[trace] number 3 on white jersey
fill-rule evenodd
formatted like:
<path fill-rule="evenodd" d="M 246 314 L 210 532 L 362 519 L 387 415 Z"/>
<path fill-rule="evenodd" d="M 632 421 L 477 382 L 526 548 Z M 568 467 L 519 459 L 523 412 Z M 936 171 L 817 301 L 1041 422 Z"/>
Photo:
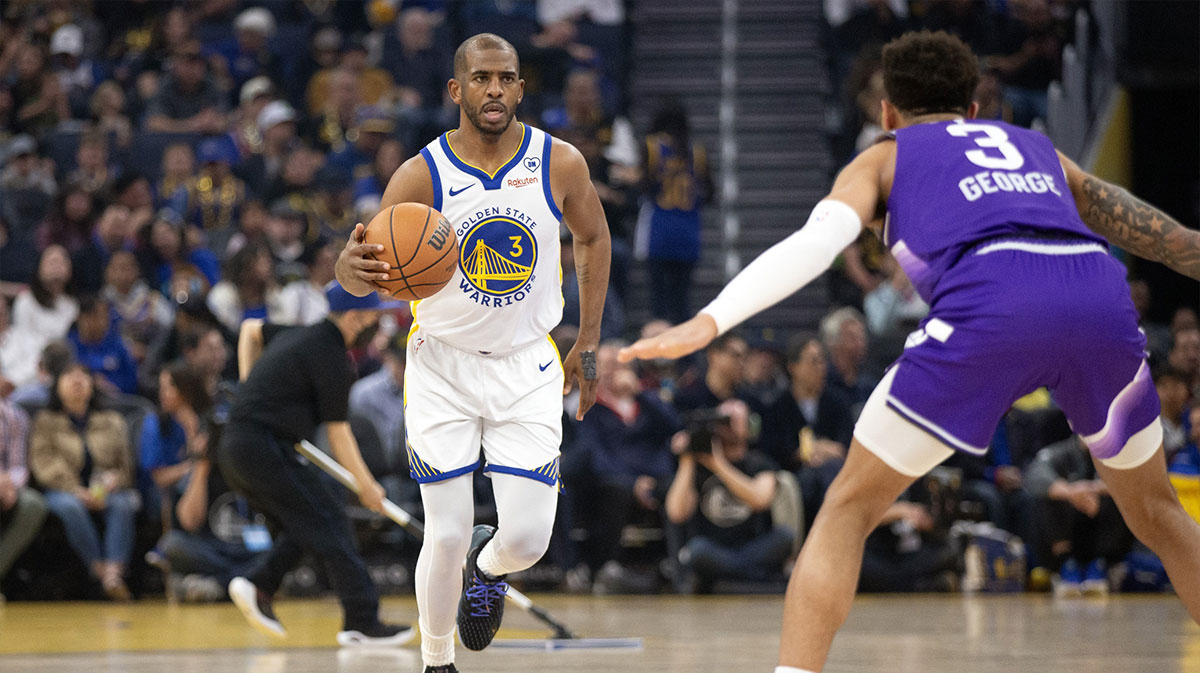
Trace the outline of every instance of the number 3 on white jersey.
<path fill-rule="evenodd" d="M 992 125 L 967 123 L 955 123 L 945 127 L 950 134 L 957 137 L 969 137 L 981 148 L 998 150 L 1002 156 L 998 157 L 991 155 L 983 149 L 966 150 L 965 155 L 968 160 L 981 167 L 991 169 L 1014 170 L 1019 169 L 1025 161 L 1019 150 L 1008 139 L 1007 133 L 1000 128 Z M 971 137 L 973 133 L 983 133 L 983 137 Z"/>

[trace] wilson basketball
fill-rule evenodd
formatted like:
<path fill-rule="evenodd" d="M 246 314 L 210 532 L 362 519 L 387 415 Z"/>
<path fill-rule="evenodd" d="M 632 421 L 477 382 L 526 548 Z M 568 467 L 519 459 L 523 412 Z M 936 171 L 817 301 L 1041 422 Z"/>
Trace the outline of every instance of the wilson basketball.
<path fill-rule="evenodd" d="M 389 279 L 374 281 L 381 292 L 399 300 L 410 301 L 429 297 L 443 288 L 453 275 L 458 263 L 458 242 L 451 224 L 436 210 L 424 204 L 412 203 L 401 203 L 383 210 L 372 219 L 365 230 L 364 243 L 383 245 L 383 251 L 370 256 L 389 263 Z"/>

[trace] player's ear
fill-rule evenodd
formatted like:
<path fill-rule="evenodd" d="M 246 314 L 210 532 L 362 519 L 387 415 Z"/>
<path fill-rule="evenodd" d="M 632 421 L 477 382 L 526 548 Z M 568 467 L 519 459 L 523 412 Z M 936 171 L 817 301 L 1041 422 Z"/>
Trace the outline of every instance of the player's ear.
<path fill-rule="evenodd" d="M 525 84 L 525 79 L 519 79 L 518 82 L 519 87 L 518 90 L 517 103 L 519 104 L 523 99 L 524 90 Z"/>
<path fill-rule="evenodd" d="M 461 92 L 461 85 L 456 78 L 451 78 L 447 83 L 447 89 L 453 103 L 457 105 L 462 103 Z"/>
<path fill-rule="evenodd" d="M 881 99 L 880 103 L 881 107 L 881 124 L 884 130 L 888 132 L 895 130 L 899 125 L 899 114 L 896 108 L 889 103 L 886 99 Z"/>
<path fill-rule="evenodd" d="M 966 117 L 968 119 L 975 119 L 977 115 L 979 110 L 979 106 L 978 102 L 973 101 L 969 106 L 967 110 Z"/>

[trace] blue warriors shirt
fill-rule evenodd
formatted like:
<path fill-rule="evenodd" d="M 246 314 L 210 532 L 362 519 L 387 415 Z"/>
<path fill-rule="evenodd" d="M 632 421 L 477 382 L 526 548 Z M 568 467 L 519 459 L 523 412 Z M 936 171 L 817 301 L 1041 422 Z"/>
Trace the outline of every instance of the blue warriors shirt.
<path fill-rule="evenodd" d="M 453 226 L 459 241 L 459 265 L 448 285 L 434 295 L 413 304 L 414 322 L 442 341 L 462 350 L 502 354 L 543 339 L 561 320 L 563 304 L 559 255 L 559 228 L 563 217 L 553 198 L 550 186 L 551 137 L 541 130 L 516 122 L 521 130 L 521 142 L 514 155 L 492 175 L 458 157 L 446 133 L 420 151 L 431 173 L 435 206 Z"/>
<path fill-rule="evenodd" d="M 696 262 L 700 256 L 701 207 L 707 198 L 706 178 L 707 174 L 706 155 L 702 145 L 694 145 L 690 152 L 685 148 L 678 147 L 668 134 L 659 133 L 647 137 L 646 169 L 652 188 L 640 213 L 635 240 L 635 251 L 639 259 L 651 259 Z"/>
<path fill-rule="evenodd" d="M 1063 169 L 1051 141 L 1039 133 L 997 121 L 959 120 L 920 124 L 895 131 L 896 147 L 895 171 L 882 238 L 925 301 L 932 303 L 938 279 L 972 246 L 987 239 L 1010 236 L 1077 238 L 1106 243 L 1081 221 Z"/>

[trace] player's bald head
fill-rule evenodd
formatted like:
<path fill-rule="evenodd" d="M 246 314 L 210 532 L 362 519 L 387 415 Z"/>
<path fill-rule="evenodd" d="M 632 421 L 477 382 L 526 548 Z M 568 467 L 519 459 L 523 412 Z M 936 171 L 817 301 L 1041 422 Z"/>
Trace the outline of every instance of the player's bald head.
<path fill-rule="evenodd" d="M 499 36 L 491 33 L 480 33 L 468 38 L 459 45 L 454 56 L 454 75 L 456 79 L 462 80 L 467 73 L 469 55 L 480 51 L 491 50 L 498 50 L 510 53 L 517 62 L 517 68 L 519 72 L 519 57 L 516 50 L 511 43 Z"/>

